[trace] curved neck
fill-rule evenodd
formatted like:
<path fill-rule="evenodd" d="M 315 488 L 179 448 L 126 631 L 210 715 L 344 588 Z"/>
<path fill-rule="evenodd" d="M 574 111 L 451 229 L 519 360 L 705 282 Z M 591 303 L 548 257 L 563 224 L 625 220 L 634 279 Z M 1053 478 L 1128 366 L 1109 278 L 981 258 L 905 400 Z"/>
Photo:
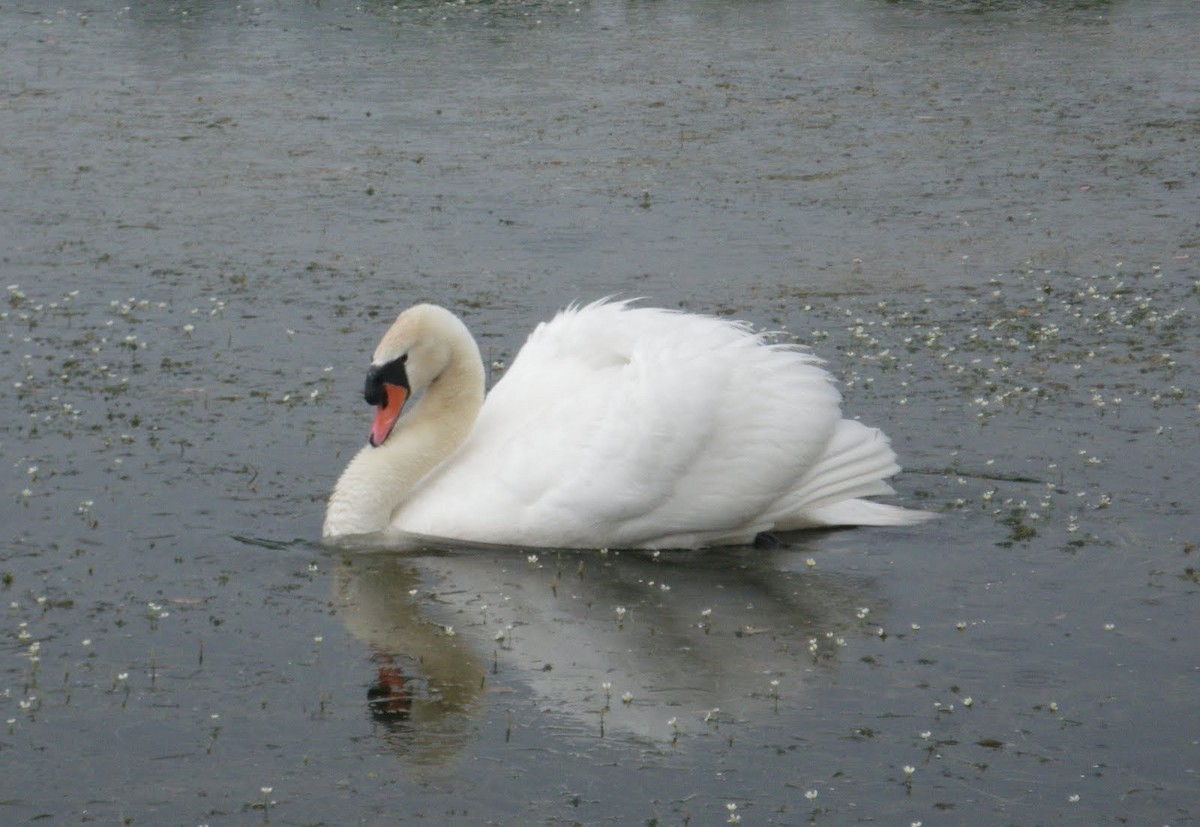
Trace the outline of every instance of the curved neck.
<path fill-rule="evenodd" d="M 484 369 L 477 345 L 463 328 L 465 336 L 452 340 L 449 361 L 401 420 L 386 441 L 378 447 L 364 446 L 350 462 L 337 482 L 328 504 L 323 532 L 326 537 L 380 532 L 389 526 L 395 513 L 421 481 L 456 450 L 469 434 L 484 399 Z"/>

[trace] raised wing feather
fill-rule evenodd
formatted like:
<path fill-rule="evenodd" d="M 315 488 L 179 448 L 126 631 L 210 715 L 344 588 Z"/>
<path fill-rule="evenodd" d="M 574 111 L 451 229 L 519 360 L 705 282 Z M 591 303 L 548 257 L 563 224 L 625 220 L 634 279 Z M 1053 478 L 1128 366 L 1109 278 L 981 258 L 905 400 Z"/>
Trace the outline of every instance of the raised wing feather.
<path fill-rule="evenodd" d="M 599 303 L 569 310 L 537 328 L 488 398 L 469 439 L 406 503 L 395 521 L 405 529 L 425 534 L 566 546 L 696 545 L 695 540 L 738 542 L 773 526 L 768 513 L 784 491 L 791 491 L 824 453 L 841 417 L 837 392 L 814 358 L 800 350 L 766 345 L 742 326 L 709 318 L 613 303 Z"/>

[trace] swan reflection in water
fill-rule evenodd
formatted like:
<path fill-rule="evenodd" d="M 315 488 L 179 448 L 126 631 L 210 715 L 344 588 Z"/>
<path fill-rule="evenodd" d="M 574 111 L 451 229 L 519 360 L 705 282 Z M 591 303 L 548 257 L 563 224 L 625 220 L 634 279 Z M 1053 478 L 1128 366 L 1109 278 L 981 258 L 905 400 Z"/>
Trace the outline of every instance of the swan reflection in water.
<path fill-rule="evenodd" d="M 465 743 L 472 719 L 478 714 L 487 670 L 478 645 L 468 635 L 454 636 L 432 620 L 424 604 L 429 595 L 421 595 L 425 579 L 411 560 L 386 553 L 342 555 L 334 572 L 334 607 L 351 634 L 368 645 L 373 668 L 367 691 L 368 709 L 386 741 L 409 754 L 419 764 L 437 764 L 457 754 Z"/>
<path fill-rule="evenodd" d="M 521 726 L 540 715 L 557 731 L 578 736 L 635 737 L 669 745 L 675 735 L 711 726 L 712 711 L 719 708 L 718 720 L 750 721 L 773 714 L 780 704 L 794 703 L 803 691 L 806 670 L 836 663 L 839 637 L 868 634 L 858 607 L 880 607 L 874 582 L 843 573 L 825 573 L 808 565 L 808 554 L 824 534 L 785 549 L 726 549 L 701 552 L 617 552 L 539 551 L 537 555 L 496 547 L 398 552 L 341 551 L 334 579 L 334 602 L 349 632 L 370 647 L 368 705 L 386 740 L 416 764 L 435 765 L 452 761 L 479 732 L 491 706 L 496 727 Z"/>

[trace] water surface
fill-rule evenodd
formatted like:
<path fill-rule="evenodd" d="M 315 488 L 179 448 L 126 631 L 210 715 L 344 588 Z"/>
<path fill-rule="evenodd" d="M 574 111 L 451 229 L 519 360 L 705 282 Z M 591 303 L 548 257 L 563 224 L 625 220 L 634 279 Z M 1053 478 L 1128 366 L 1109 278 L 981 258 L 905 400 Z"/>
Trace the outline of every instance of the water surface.
<path fill-rule="evenodd" d="M 641 823 L 1158 824 L 1195 823 L 1200 771 L 1197 516 L 1197 181 L 1200 73 L 1192 54 L 1200 22 L 1185 2 L 555 3 L 241 4 L 215 2 L 0 11 L 0 265 L 4 273 L 0 597 L 0 813 L 5 823 L 86 821 L 154 824 Z M 463 314 L 499 371 L 535 323 L 567 303 L 614 293 L 742 319 L 813 346 L 841 381 L 848 413 L 887 430 L 905 463 L 896 501 L 944 512 L 931 526 L 791 535 L 780 548 L 649 554 L 438 548 L 405 555 L 338 552 L 316 544 L 325 495 L 369 424 L 359 393 L 367 356 L 391 316 L 414 301 L 437 300 Z"/>

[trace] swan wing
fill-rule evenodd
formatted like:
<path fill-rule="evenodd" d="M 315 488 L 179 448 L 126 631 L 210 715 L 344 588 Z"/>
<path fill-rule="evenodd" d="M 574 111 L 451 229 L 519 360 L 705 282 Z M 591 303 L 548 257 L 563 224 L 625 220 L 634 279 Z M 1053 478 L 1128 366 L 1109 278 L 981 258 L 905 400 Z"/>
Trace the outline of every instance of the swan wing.
<path fill-rule="evenodd" d="M 747 541 L 795 503 L 781 503 L 780 493 L 794 490 L 826 452 L 841 422 L 839 395 L 816 358 L 799 349 L 766 344 L 741 324 L 609 301 L 569 309 L 538 327 L 487 398 L 468 440 L 416 490 L 395 516 L 393 527 L 430 535 L 501 543 L 570 546 L 686 546 Z"/>

